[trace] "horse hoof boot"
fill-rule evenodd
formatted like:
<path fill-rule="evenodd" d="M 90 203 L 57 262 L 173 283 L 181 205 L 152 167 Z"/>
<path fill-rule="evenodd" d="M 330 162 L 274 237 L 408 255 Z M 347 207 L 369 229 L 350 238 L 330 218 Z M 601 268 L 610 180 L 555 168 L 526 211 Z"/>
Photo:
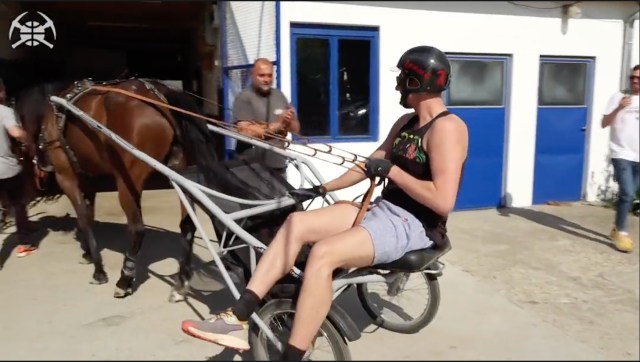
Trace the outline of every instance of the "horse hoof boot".
<path fill-rule="evenodd" d="M 116 287 L 114 291 L 114 298 L 124 298 L 130 295 L 132 295 L 133 292 L 131 287 L 124 289 L 121 288 L 116 286 Z"/>
<path fill-rule="evenodd" d="M 91 279 L 90 284 L 99 285 L 104 284 L 108 282 L 108 276 L 104 272 L 102 273 L 94 273 L 92 280 Z"/>
<path fill-rule="evenodd" d="M 172 289 L 170 293 L 170 295 L 168 299 L 170 303 L 176 303 L 181 302 L 186 300 L 186 299 L 185 295 L 184 295 L 173 289 Z"/>
<path fill-rule="evenodd" d="M 93 262 L 91 257 L 88 253 L 84 253 L 79 260 L 79 264 L 85 265 L 92 264 L 92 262 Z"/>

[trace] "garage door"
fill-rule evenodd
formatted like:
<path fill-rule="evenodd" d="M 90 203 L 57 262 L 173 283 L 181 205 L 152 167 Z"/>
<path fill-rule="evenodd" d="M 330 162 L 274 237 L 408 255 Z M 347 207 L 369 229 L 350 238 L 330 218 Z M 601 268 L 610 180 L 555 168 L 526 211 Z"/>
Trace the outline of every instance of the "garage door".
<path fill-rule="evenodd" d="M 278 19 L 279 9 L 279 1 L 253 1 L 249 2 L 237 1 L 222 1 L 218 3 L 220 16 L 221 41 L 220 48 L 220 55 L 222 71 L 223 115 L 225 121 L 229 121 L 231 117 L 231 109 L 236 95 L 250 84 L 250 70 L 256 58 L 266 58 L 272 61 L 274 65 L 275 86 L 280 87 L 280 79 L 278 75 L 279 33 Z M 235 139 L 226 136 L 225 147 L 228 153 L 235 149 Z"/>
<path fill-rule="evenodd" d="M 465 121 L 469 132 L 469 143 L 468 158 L 465 165 L 463 178 L 455 207 L 458 210 L 467 209 L 490 208 L 500 206 L 503 188 L 503 170 L 505 134 L 506 101 L 508 94 L 506 85 L 509 72 L 509 58 L 505 56 L 483 56 L 449 55 L 452 68 L 452 78 L 449 90 L 444 94 L 448 109 Z"/>

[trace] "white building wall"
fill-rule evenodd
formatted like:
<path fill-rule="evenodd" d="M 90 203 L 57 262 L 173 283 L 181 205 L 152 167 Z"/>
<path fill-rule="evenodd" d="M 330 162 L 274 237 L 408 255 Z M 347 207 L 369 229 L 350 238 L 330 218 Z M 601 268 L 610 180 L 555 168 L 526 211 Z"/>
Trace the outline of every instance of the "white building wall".
<path fill-rule="evenodd" d="M 634 23 L 634 32 L 632 51 L 632 63 L 631 61 L 632 66 L 638 64 L 640 64 L 640 24 L 639 20 L 635 20 Z"/>
<path fill-rule="evenodd" d="M 596 57 L 593 102 L 587 133 L 585 185 L 586 198 L 592 201 L 605 176 L 608 131 L 600 128 L 600 117 L 610 94 L 619 88 L 623 35 L 622 19 L 570 19 L 567 35 L 561 35 L 560 19 L 551 17 L 500 15 L 487 15 L 481 14 L 393 8 L 378 6 L 331 3 L 282 1 L 281 6 L 281 63 L 282 91 L 291 97 L 291 85 L 290 22 L 344 25 L 378 26 L 380 37 L 379 105 L 380 139 L 374 143 L 342 143 L 335 146 L 367 156 L 381 142 L 395 120 L 407 111 L 398 104 L 399 96 L 395 89 L 395 74 L 389 71 L 404 51 L 413 46 L 427 44 L 435 46 L 446 52 L 493 54 L 508 54 L 512 55 L 511 93 L 508 104 L 504 192 L 512 196 L 512 206 L 529 206 L 532 202 L 536 126 L 539 59 L 541 55 Z M 330 179 L 342 173 L 345 169 L 323 162 L 316 162 L 317 166 L 325 178 Z M 364 182 L 358 188 L 338 194 L 342 198 L 351 198 L 366 190 L 368 184 Z M 416 2 L 410 6 L 430 6 Z M 634 54 L 637 60 L 637 39 Z"/>

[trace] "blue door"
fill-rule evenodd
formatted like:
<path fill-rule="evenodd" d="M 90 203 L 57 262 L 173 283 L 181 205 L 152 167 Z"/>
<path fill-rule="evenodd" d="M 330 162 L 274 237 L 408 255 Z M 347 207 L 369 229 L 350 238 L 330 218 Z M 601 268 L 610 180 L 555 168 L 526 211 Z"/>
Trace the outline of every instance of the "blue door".
<path fill-rule="evenodd" d="M 494 208 L 501 204 L 503 189 L 503 175 L 506 105 L 509 68 L 509 58 L 504 56 L 475 56 L 449 55 L 452 68 L 452 78 L 450 86 L 446 93 L 445 98 L 449 111 L 460 117 L 467 124 L 469 135 L 468 157 L 463 172 L 463 177 L 455 207 L 455 210 L 489 208 Z"/>
<path fill-rule="evenodd" d="M 582 195 L 585 143 L 585 132 L 589 113 L 593 63 L 592 59 L 541 58 L 538 99 L 533 194 L 533 204 L 541 204 L 551 201 L 579 201 Z"/>

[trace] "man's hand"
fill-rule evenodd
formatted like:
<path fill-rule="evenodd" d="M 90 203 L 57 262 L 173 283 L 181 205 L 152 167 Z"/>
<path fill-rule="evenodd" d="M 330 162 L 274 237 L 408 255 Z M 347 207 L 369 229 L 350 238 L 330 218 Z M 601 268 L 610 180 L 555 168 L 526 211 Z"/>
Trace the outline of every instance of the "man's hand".
<path fill-rule="evenodd" d="M 293 120 L 294 112 L 293 108 L 290 106 L 289 106 L 286 111 L 281 115 L 283 124 L 287 125 L 288 126 L 290 125 L 292 120 Z"/>
<path fill-rule="evenodd" d="M 250 121 L 238 121 L 236 130 L 240 133 L 247 136 L 262 139 L 264 138 L 267 128 L 265 124 L 262 124 Z"/>
<path fill-rule="evenodd" d="M 621 109 L 622 109 L 629 106 L 631 103 L 631 97 L 627 95 L 625 95 L 625 96 L 621 98 L 618 108 Z"/>
<path fill-rule="evenodd" d="M 276 123 L 280 124 L 283 130 L 287 132 L 291 132 L 294 133 L 299 132 L 299 123 L 295 119 L 295 112 L 293 107 L 289 106 L 283 113 L 278 116 Z"/>
<path fill-rule="evenodd" d="M 293 190 L 289 191 L 290 196 L 294 198 L 298 202 L 302 202 L 321 196 L 325 196 L 328 190 L 324 186 L 320 185 L 316 185 L 311 188 L 306 188 Z"/>
<path fill-rule="evenodd" d="M 370 178 L 375 177 L 387 177 L 393 165 L 389 160 L 381 158 L 369 158 L 365 164 L 365 171 L 366 175 Z"/>
<path fill-rule="evenodd" d="M 277 134 L 285 133 L 286 131 L 286 127 L 283 121 L 277 121 L 268 124 L 267 128 L 269 132 Z"/>

